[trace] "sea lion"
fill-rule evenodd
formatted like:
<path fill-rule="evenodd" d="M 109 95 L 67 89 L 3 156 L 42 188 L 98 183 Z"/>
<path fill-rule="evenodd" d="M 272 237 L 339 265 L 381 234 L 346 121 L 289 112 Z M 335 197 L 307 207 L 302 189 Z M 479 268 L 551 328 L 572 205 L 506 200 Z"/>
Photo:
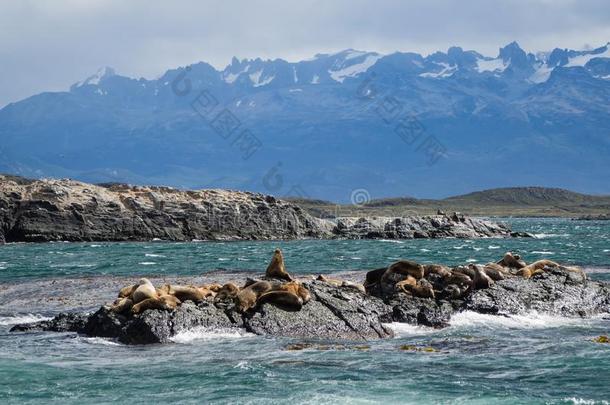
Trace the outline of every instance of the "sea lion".
<path fill-rule="evenodd" d="M 395 284 L 395 288 L 399 290 L 404 292 L 409 295 L 413 295 L 411 293 L 412 286 L 413 287 L 417 285 L 417 280 L 413 277 L 411 276 L 407 276 L 407 278 L 403 280 L 398 282 Z"/>
<path fill-rule="evenodd" d="M 265 273 L 266 277 L 273 278 L 277 278 L 289 281 L 294 280 L 287 272 L 286 273 L 284 259 L 281 251 L 278 247 L 274 252 L 273 256 L 270 263 L 267 268 Z"/>
<path fill-rule="evenodd" d="M 263 294 L 271 290 L 273 285 L 267 281 L 258 281 L 244 288 L 236 294 L 235 299 L 236 308 L 240 312 L 244 312 L 256 306 L 258 298 Z"/>
<path fill-rule="evenodd" d="M 511 252 L 506 252 L 502 259 L 496 263 L 506 267 L 520 269 L 526 266 L 526 263 L 522 260 L 518 254 L 514 254 Z"/>
<path fill-rule="evenodd" d="M 458 299 L 462 298 L 463 294 L 462 288 L 461 290 L 456 284 L 449 284 L 443 289 L 441 293 L 441 297 L 449 299 Z"/>
<path fill-rule="evenodd" d="M 408 260 L 401 260 L 394 263 L 389 266 L 387 272 L 382 276 L 382 280 L 388 273 L 394 273 L 404 275 L 409 275 L 413 277 L 418 280 L 424 277 L 424 267 L 416 262 Z"/>
<path fill-rule="evenodd" d="M 483 268 L 484 271 L 492 280 L 497 281 L 502 280 L 506 278 L 510 275 L 502 266 L 496 263 L 487 263 Z"/>
<path fill-rule="evenodd" d="M 452 272 L 445 280 L 448 285 L 457 285 L 464 295 L 473 285 L 473 281 L 468 275 L 458 272 Z"/>
<path fill-rule="evenodd" d="M 218 293 L 222 287 L 222 285 L 218 283 L 212 283 L 210 284 L 205 284 L 200 286 L 199 288 L 201 288 L 209 290 L 215 293 Z"/>
<path fill-rule="evenodd" d="M 383 275 L 387 270 L 387 267 L 384 267 L 367 272 L 365 278 L 365 289 L 368 285 L 372 285 L 378 283 L 379 283 Z"/>
<path fill-rule="evenodd" d="M 474 269 L 468 266 L 457 266 L 451 270 L 453 274 L 458 273 L 464 274 L 471 278 L 472 279 L 474 279 L 475 275 L 475 273 Z"/>
<path fill-rule="evenodd" d="M 192 286 L 169 285 L 169 294 L 174 296 L 182 302 L 187 301 L 199 302 L 204 301 L 205 297 L 201 291 L 197 287 Z"/>
<path fill-rule="evenodd" d="M 559 269 L 573 272 L 577 273 L 584 274 L 580 268 L 576 267 L 569 267 L 563 266 L 551 260 L 542 259 L 530 264 L 520 269 L 516 274 L 525 278 L 529 278 L 537 274 L 544 273 L 544 269 L 548 267 L 549 268 Z"/>
<path fill-rule="evenodd" d="M 172 295 L 163 295 L 159 297 L 148 298 L 132 306 L 131 310 L 133 314 L 138 314 L 148 309 L 172 310 L 176 309 L 181 302 L 178 298 Z"/>
<path fill-rule="evenodd" d="M 113 304 L 109 306 L 110 311 L 117 313 L 122 313 L 127 311 L 130 310 L 133 305 L 133 301 L 130 298 L 126 297 L 121 297 L 123 298 L 118 298 Z"/>
<path fill-rule="evenodd" d="M 138 286 L 138 284 L 134 284 L 134 285 L 124 287 L 120 289 L 118 296 L 118 298 L 123 298 L 130 297 Z"/>
<path fill-rule="evenodd" d="M 220 290 L 216 293 L 215 300 L 218 301 L 225 300 L 231 298 L 231 299 L 235 297 L 240 290 L 240 288 L 235 284 L 231 282 L 224 284 Z"/>
<path fill-rule="evenodd" d="M 411 287 L 411 292 L 413 296 L 423 298 L 430 298 L 435 299 L 435 294 L 433 288 L 430 282 L 425 279 L 420 279 L 415 286 Z"/>
<path fill-rule="evenodd" d="M 272 289 L 275 291 L 287 291 L 299 296 L 302 300 L 303 305 L 310 301 L 311 297 L 309 290 L 308 290 L 298 282 L 291 282 L 285 283 L 278 287 Z"/>
<path fill-rule="evenodd" d="M 287 311 L 300 311 L 303 305 L 303 301 L 302 298 L 289 291 L 275 290 L 264 293 L 260 296 L 257 302 L 257 305 L 262 305 L 266 303 L 269 303 Z"/>
<path fill-rule="evenodd" d="M 441 277 L 445 277 L 449 275 L 451 270 L 447 267 L 442 265 L 436 264 L 426 264 L 428 265 L 423 265 L 424 269 L 424 277 L 427 277 L 426 278 L 431 274 L 437 274 L 441 276 Z"/>
<path fill-rule="evenodd" d="M 321 281 L 334 286 L 335 287 L 340 287 L 343 283 L 343 281 L 338 279 L 331 278 L 323 275 L 318 275 L 318 276 L 316 279 L 316 280 Z"/>
<path fill-rule="evenodd" d="M 476 265 L 472 267 L 475 273 L 473 280 L 473 287 L 476 289 L 486 289 L 492 286 L 494 282 L 484 271 L 482 266 Z"/>
<path fill-rule="evenodd" d="M 136 304 L 146 299 L 152 298 L 156 298 L 158 296 L 155 288 L 149 280 L 145 278 L 141 278 L 139 282 L 137 288 L 133 292 L 131 296 L 132 301 Z"/>
<path fill-rule="evenodd" d="M 362 293 L 366 293 L 366 289 L 365 289 L 364 285 L 357 283 L 349 281 L 344 280 L 341 285 L 341 287 L 346 288 L 351 288 L 359 291 Z"/>
<path fill-rule="evenodd" d="M 170 290 L 170 286 L 169 284 L 165 284 L 165 285 L 156 288 L 157 295 L 162 296 L 160 295 L 165 295 L 169 294 Z"/>
<path fill-rule="evenodd" d="M 204 298 L 210 297 L 214 298 L 216 294 L 217 293 L 212 290 L 204 287 L 198 287 L 196 288 L 200 291 Z"/>

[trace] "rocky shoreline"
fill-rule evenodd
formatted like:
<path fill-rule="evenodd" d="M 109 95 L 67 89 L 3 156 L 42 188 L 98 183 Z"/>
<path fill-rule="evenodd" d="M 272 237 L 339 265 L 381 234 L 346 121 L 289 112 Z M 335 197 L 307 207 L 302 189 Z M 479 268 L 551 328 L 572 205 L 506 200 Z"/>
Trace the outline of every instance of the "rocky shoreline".
<path fill-rule="evenodd" d="M 172 241 L 213 240 L 245 240 L 330 239 L 334 238 L 357 239 L 463 238 L 529 236 L 528 234 L 513 232 L 504 224 L 463 216 L 458 214 L 429 216 L 321 219 L 313 217 L 294 204 L 264 194 L 224 190 L 183 191 L 167 187 L 149 186 L 145 187 L 120 184 L 95 185 L 69 180 L 30 180 L 18 177 L 0 175 L 0 244 L 10 242 L 87 241 L 147 241 L 157 239 Z"/>
<path fill-rule="evenodd" d="M 356 280 L 353 275 L 342 279 L 325 276 L 278 279 L 278 271 L 268 270 L 261 278 L 235 280 L 239 286 L 235 294 L 222 294 L 227 283 L 214 289 L 214 283 L 208 282 L 200 287 L 158 286 L 147 301 L 141 301 L 133 295 L 145 282 L 123 288 L 116 302 L 104 305 L 94 312 L 80 311 L 60 314 L 50 320 L 13 326 L 12 332 L 34 332 L 39 331 L 74 332 L 90 336 L 110 338 L 126 344 L 169 343 L 176 334 L 198 328 L 243 331 L 265 336 L 277 336 L 308 339 L 364 341 L 391 337 L 394 333 L 385 324 L 396 322 L 440 328 L 447 326 L 452 316 L 462 310 L 501 316 L 526 313 L 530 311 L 569 317 L 588 317 L 600 314 L 610 314 L 610 285 L 589 280 L 582 271 L 546 260 L 527 265 L 515 255 L 507 254 L 498 262 L 485 265 L 468 265 L 451 268 L 440 265 L 422 265 L 406 260 L 367 273 L 365 280 Z M 286 300 L 264 299 L 266 293 L 276 297 L 278 291 L 297 300 L 288 305 Z M 265 289 L 244 307 L 248 295 L 256 285 L 266 285 Z M 178 305 L 160 306 L 161 297 L 181 297 Z M 130 306 L 139 301 L 148 304 L 142 312 L 124 304 L 129 301 Z M 304 289 L 307 293 L 298 298 L 294 285 Z M 183 295 L 187 291 L 191 294 L 210 293 L 192 297 Z"/>

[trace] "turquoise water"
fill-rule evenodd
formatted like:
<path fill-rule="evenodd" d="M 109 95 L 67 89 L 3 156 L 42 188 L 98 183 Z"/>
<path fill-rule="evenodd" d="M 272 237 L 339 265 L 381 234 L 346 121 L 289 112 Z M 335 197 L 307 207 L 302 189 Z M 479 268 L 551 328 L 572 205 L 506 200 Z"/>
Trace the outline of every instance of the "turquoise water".
<path fill-rule="evenodd" d="M 18 310 L 0 307 L 0 403 L 31 403 L 50 402 L 73 403 L 155 403 L 159 402 L 214 403 L 472 403 L 601 404 L 610 402 L 610 346 L 591 342 L 593 337 L 610 333 L 610 318 L 572 319 L 532 313 L 509 317 L 497 317 L 466 312 L 454 317 L 449 328 L 441 330 L 393 324 L 398 336 L 394 339 L 367 343 L 368 348 L 357 347 L 354 342 L 323 342 L 335 345 L 330 348 L 316 347 L 300 351 L 286 351 L 286 346 L 299 340 L 240 335 L 233 332 L 196 330 L 176 337 L 176 344 L 129 348 L 107 340 L 49 333 L 23 335 L 9 334 L 10 325 L 24 319 L 37 319 L 45 308 L 25 307 Z M 96 275 L 198 275 L 217 269 L 257 271 L 264 269 L 275 245 L 284 249 L 288 270 L 294 273 L 320 273 L 377 268 L 399 258 L 410 258 L 423 262 L 452 264 L 498 260 L 506 250 L 518 251 L 528 262 L 543 257 L 583 266 L 594 280 L 610 280 L 610 222 L 508 219 L 514 229 L 537 234 L 537 239 L 245 242 L 221 243 L 58 243 L 33 245 L 13 244 L 0 247 L 0 289 L 3 283 Z M 399 350 L 402 345 L 435 348 L 434 352 Z"/>

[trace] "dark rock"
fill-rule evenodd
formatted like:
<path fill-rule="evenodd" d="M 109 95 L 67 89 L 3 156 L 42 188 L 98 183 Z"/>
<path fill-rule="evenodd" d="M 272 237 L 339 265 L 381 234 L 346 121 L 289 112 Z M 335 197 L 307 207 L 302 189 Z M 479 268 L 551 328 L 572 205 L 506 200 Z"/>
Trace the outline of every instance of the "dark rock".
<path fill-rule="evenodd" d="M 10 330 L 10 332 L 34 332 L 41 331 L 64 332 L 83 332 L 86 323 L 89 317 L 89 314 L 67 313 L 61 313 L 54 317 L 53 319 L 31 323 L 19 324 L 13 326 Z"/>
<path fill-rule="evenodd" d="M 514 277 L 498 281 L 490 288 L 482 290 L 477 290 L 467 297 L 465 301 L 464 309 L 470 310 L 482 313 L 499 314 L 515 314 L 530 311 L 536 311 L 558 315 L 583 317 L 597 314 L 610 312 L 610 291 L 608 285 L 584 279 L 583 274 L 557 269 L 548 268 L 543 274 L 536 275 L 529 279 Z"/>

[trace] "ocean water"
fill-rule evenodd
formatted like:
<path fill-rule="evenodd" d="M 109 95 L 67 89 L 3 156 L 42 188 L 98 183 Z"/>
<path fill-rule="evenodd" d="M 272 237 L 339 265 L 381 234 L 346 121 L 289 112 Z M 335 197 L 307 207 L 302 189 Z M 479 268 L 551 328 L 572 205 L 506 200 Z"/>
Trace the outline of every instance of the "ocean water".
<path fill-rule="evenodd" d="M 453 317 L 450 327 L 440 330 L 393 323 L 397 338 L 370 342 L 314 342 L 304 350 L 288 350 L 301 340 L 263 337 L 220 330 L 195 330 L 176 336 L 173 344 L 138 347 L 125 346 L 109 340 L 54 333 L 9 334 L 11 324 L 42 319 L 54 314 L 40 299 L 0 306 L 0 403 L 127 403 L 183 402 L 188 403 L 312 403 L 461 403 L 610 404 L 610 346 L 592 342 L 593 337 L 610 333 L 610 316 L 576 320 L 536 313 L 502 317 L 465 312 Z M 402 257 L 426 263 L 455 264 L 498 260 L 506 250 L 517 251 L 529 262 L 543 257 L 584 267 L 592 279 L 610 281 L 610 223 L 551 219 L 506 219 L 515 230 L 534 232 L 536 239 L 420 240 L 394 241 L 337 241 L 145 243 L 83 243 L 11 244 L 0 247 L 0 293 L 16 283 L 26 283 L 36 293 L 54 279 L 59 283 L 84 283 L 102 276 L 200 276 L 212 271 L 263 272 L 275 246 L 282 247 L 290 273 L 311 274 L 347 271 L 364 271 L 382 266 Z"/>

